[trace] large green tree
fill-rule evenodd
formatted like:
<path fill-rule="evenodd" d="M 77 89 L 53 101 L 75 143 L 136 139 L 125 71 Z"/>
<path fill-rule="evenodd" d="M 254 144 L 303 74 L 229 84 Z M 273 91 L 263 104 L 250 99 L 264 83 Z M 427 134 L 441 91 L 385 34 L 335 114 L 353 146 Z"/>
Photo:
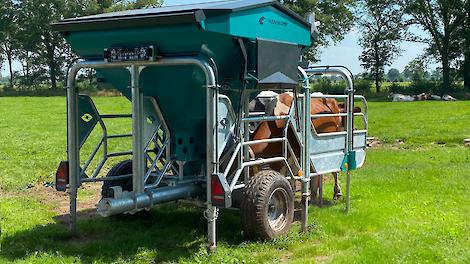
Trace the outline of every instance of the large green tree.
<path fill-rule="evenodd" d="M 74 56 L 70 47 L 59 33 L 51 30 L 51 24 L 62 19 L 71 17 L 129 9 L 160 6 L 162 4 L 157 0 L 137 0 L 133 1 L 123 0 L 21 0 L 16 2 L 15 12 L 18 16 L 18 25 L 20 29 L 17 36 L 23 47 L 21 54 L 23 55 L 19 60 L 23 62 L 24 74 L 28 79 L 33 78 L 37 79 L 46 78 L 50 80 L 51 88 L 56 89 L 57 83 L 64 75 L 64 66 L 70 62 Z M 29 71 L 34 69 L 34 73 Z"/>
<path fill-rule="evenodd" d="M 358 23 L 360 30 L 359 44 L 363 49 L 362 53 L 358 58 L 362 61 L 361 66 L 366 69 L 369 75 L 375 81 L 376 91 L 378 94 L 380 91 L 380 84 L 383 80 L 385 75 L 385 67 L 391 65 L 394 60 L 401 54 L 400 45 L 406 31 L 406 27 L 402 19 L 402 10 L 399 4 L 399 0 L 369 0 L 367 1 L 361 1 L 361 7 L 359 12 L 360 16 Z"/>
<path fill-rule="evenodd" d="M 416 59 L 411 61 L 405 66 L 404 71 L 405 75 L 409 78 L 414 82 L 420 82 L 424 80 L 426 74 L 424 62 L 421 60 Z"/>
<path fill-rule="evenodd" d="M 1 57 L 0 62 L 3 62 L 4 58 L 5 58 L 8 64 L 10 73 L 10 85 L 13 89 L 14 83 L 14 74 L 12 66 L 13 61 L 15 58 L 15 51 L 18 47 L 18 43 L 16 37 L 18 30 L 17 23 L 17 18 L 15 10 L 15 5 L 13 1 L 9 0 L 0 3 L 0 55 Z"/>
<path fill-rule="evenodd" d="M 351 11 L 355 6 L 356 1 L 348 0 L 283 0 L 282 3 L 286 6 L 305 18 L 314 11 L 316 20 L 321 23 L 319 29 L 319 36 L 318 41 L 314 42 L 306 55 L 306 59 L 316 63 L 319 59 L 320 51 L 319 47 L 326 47 L 332 44 L 340 42 L 344 37 L 344 35 L 350 31 L 354 25 L 355 21 L 355 17 Z"/>
<path fill-rule="evenodd" d="M 83 14 L 89 15 L 94 14 L 113 12 L 117 11 L 137 9 L 144 8 L 150 8 L 159 7 L 163 4 L 163 0 L 82 0 L 82 6 Z"/>
<path fill-rule="evenodd" d="M 431 36 L 423 41 L 429 44 L 429 54 L 435 57 L 442 63 L 443 85 L 441 92 L 443 94 L 449 93 L 451 84 L 450 75 L 451 63 L 454 58 L 455 50 L 453 49 L 455 41 L 462 38 L 460 30 L 466 19 L 470 4 L 470 0 L 404 0 L 404 11 L 412 18 L 410 22 L 416 23 Z"/>
<path fill-rule="evenodd" d="M 470 92 L 470 10 L 465 10 L 466 15 L 464 23 L 462 23 L 459 36 L 461 36 L 460 42 L 460 46 L 461 56 L 462 59 L 460 63 L 460 72 L 464 80 L 464 85 Z"/>
<path fill-rule="evenodd" d="M 33 63 L 40 65 L 43 73 L 43 77 L 47 77 L 50 81 L 51 89 L 56 89 L 58 80 L 63 76 L 62 69 L 68 58 L 64 55 L 69 54 L 70 47 L 65 42 L 63 38 L 58 32 L 54 32 L 51 28 L 51 23 L 60 19 L 75 16 L 80 12 L 80 8 L 74 1 L 68 0 L 22 0 L 17 6 L 17 12 L 19 12 L 19 27 L 20 25 L 19 39 L 21 39 L 25 49 L 31 53 L 27 54 L 34 58 Z"/>
<path fill-rule="evenodd" d="M 6 17 L 6 7 L 4 2 L 0 2 L 0 42 L 3 38 L 4 40 L 4 34 L 3 32 L 5 27 Z M 3 60 L 4 62 L 3 54 L 3 50 L 0 49 L 0 71 L 3 67 Z"/>
<path fill-rule="evenodd" d="M 400 79 L 401 78 L 403 78 L 402 74 L 400 73 L 398 69 L 394 68 L 391 68 L 388 72 L 387 77 L 392 81 L 396 81 Z"/>

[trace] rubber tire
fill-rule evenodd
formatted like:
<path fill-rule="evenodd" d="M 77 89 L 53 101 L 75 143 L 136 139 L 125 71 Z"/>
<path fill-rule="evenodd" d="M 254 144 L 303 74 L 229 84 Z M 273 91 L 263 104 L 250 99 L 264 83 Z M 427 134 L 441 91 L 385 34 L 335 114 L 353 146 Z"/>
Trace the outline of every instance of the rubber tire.
<path fill-rule="evenodd" d="M 285 176 L 274 170 L 264 170 L 255 174 L 249 181 L 245 188 L 240 207 L 240 217 L 244 231 L 247 236 L 260 238 L 268 240 L 288 233 L 293 222 L 294 210 L 294 194 L 290 185 Z M 278 205 L 277 209 L 273 202 Z"/>
<path fill-rule="evenodd" d="M 131 192 L 133 189 L 132 178 L 128 178 L 130 179 L 125 179 L 109 181 L 104 181 L 102 188 L 102 199 L 112 197 L 109 192 L 109 188 L 115 186 L 121 186 L 122 190 Z M 128 174 L 132 174 L 132 160 L 128 159 L 130 160 L 125 160 L 120 162 L 113 166 L 109 172 L 107 173 L 106 177 L 124 175 Z M 122 214 L 112 215 L 111 218 L 120 221 L 131 221 L 138 220 L 147 219 L 152 216 L 149 211 L 145 210 L 141 210 L 133 214 Z"/>
<path fill-rule="evenodd" d="M 121 186 L 122 190 L 125 191 L 132 191 L 132 178 L 128 178 L 130 179 L 125 179 L 109 181 L 104 181 L 102 188 L 102 193 L 101 191 L 102 198 L 107 198 L 111 197 L 109 192 L 109 188 L 112 187 L 117 186 Z M 128 159 L 130 160 L 125 160 L 120 162 L 113 166 L 111 170 L 107 173 L 106 177 L 117 176 L 129 174 L 132 174 L 132 160 Z"/>

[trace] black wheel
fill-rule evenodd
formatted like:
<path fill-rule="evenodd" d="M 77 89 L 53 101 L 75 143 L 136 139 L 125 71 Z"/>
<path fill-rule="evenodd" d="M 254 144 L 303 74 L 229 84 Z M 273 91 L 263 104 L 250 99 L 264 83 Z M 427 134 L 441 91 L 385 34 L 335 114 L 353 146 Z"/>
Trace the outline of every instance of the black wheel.
<path fill-rule="evenodd" d="M 252 237 L 259 237 L 265 239 L 271 239 L 287 233 L 290 229 L 293 220 L 294 212 L 294 195 L 290 185 L 286 178 L 278 172 L 271 170 L 264 170 L 255 174 L 250 180 L 245 188 L 240 208 L 240 215 L 245 234 Z"/>
<path fill-rule="evenodd" d="M 112 190 L 111 192 L 110 188 L 116 186 L 120 186 L 123 191 L 132 191 L 132 177 L 128 179 L 113 180 L 111 181 L 104 181 L 101 194 L 103 198 L 113 197 Z M 132 174 L 132 160 L 125 160 L 120 162 L 113 166 L 111 170 L 107 173 L 106 177 L 126 175 L 127 174 Z"/>

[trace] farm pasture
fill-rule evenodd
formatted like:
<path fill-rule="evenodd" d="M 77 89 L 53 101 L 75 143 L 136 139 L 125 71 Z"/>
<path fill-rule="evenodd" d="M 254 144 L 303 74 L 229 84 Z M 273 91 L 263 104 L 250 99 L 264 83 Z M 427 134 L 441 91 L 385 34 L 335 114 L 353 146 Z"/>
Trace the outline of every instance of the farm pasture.
<path fill-rule="evenodd" d="M 59 161 L 66 159 L 66 99 L 62 97 L 0 97 L 0 141 L 1 233 L 0 263 L 126 263 L 323 263 L 464 263 L 470 259 L 470 225 L 468 215 L 470 208 L 470 150 L 462 141 L 470 136 L 470 107 L 467 101 L 444 102 L 436 101 L 393 103 L 377 100 L 369 102 L 369 136 L 378 138 L 381 145 L 369 149 L 364 167 L 351 173 L 351 210 L 349 214 L 344 213 L 345 200 L 333 201 L 332 180 L 326 177 L 324 187 L 325 205 L 321 208 L 311 205 L 309 216 L 309 232 L 299 235 L 300 225 L 295 222 L 289 234 L 269 242 L 248 240 L 243 236 L 237 210 L 222 210 L 218 222 L 218 250 L 209 256 L 206 252 L 206 222 L 202 215 L 202 210 L 186 204 L 163 204 L 146 214 L 120 218 L 103 218 L 94 216 L 92 208 L 80 208 L 77 237 L 70 237 L 66 220 L 67 196 L 56 192 L 51 186 Z M 95 102 L 101 113 L 129 113 L 130 105 L 124 97 L 96 97 Z M 99 184 L 87 184 L 79 192 L 79 203 L 90 205 L 98 201 Z M 341 173 L 340 180 L 345 184 L 345 174 Z M 123 124 L 113 121 L 118 128 Z M 121 148 L 115 143 L 111 148 Z"/>

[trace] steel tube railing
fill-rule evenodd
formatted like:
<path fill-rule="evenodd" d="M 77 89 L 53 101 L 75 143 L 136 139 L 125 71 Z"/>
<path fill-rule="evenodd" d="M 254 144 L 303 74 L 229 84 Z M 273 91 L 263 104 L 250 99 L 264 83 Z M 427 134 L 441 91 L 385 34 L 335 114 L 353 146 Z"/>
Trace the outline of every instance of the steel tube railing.
<path fill-rule="evenodd" d="M 99 116 L 102 118 L 132 118 L 132 114 L 104 114 Z"/>
<path fill-rule="evenodd" d="M 145 188 L 145 189 L 149 189 L 156 188 L 160 183 L 166 171 L 168 170 L 172 163 L 171 161 L 167 161 L 163 168 L 160 172 L 157 178 L 153 184 L 146 185 Z"/>
<path fill-rule="evenodd" d="M 354 146 L 353 142 L 354 138 L 353 127 L 354 101 L 355 97 L 354 94 L 352 77 L 348 71 L 344 68 L 332 67 L 324 67 L 320 68 L 305 69 L 305 73 L 323 74 L 334 75 L 332 74 L 339 75 L 344 79 L 346 83 L 346 87 L 345 91 L 347 94 L 347 114 L 348 112 L 347 121 L 347 126 L 346 131 L 350 131 L 347 135 L 347 139 L 346 152 L 348 155 L 352 151 Z M 346 207 L 345 211 L 349 213 L 349 205 L 350 177 L 350 168 L 347 171 L 347 178 L 346 201 Z"/>
<path fill-rule="evenodd" d="M 269 121 L 273 121 L 287 119 L 290 117 L 287 115 L 282 115 L 280 116 L 270 116 L 256 117 L 242 118 L 241 121 L 244 122 L 254 122 Z"/>
<path fill-rule="evenodd" d="M 149 169 L 145 175 L 144 181 L 145 183 L 150 175 L 152 168 L 155 167 L 156 163 L 159 161 L 160 157 L 163 153 L 166 147 L 166 144 L 168 144 L 170 140 L 170 138 L 167 138 L 163 144 L 162 148 L 159 151 L 156 155 L 156 156 L 151 165 L 151 168 Z"/>
<path fill-rule="evenodd" d="M 243 146 L 256 145 L 256 144 L 267 143 L 282 142 L 287 139 L 284 137 L 280 137 L 278 138 L 264 139 L 249 141 L 242 143 Z"/>
<path fill-rule="evenodd" d="M 123 134 L 121 135 L 108 135 L 107 137 L 108 139 L 115 138 L 121 138 L 128 137 L 132 137 L 132 134 Z"/>
<path fill-rule="evenodd" d="M 128 179 L 132 177 L 132 174 L 125 174 L 127 175 L 123 175 L 108 177 L 102 177 L 94 179 L 92 178 L 82 179 L 81 181 L 82 183 L 87 182 L 107 181 L 110 181 L 124 179 Z"/>
<path fill-rule="evenodd" d="M 241 164 L 241 168 L 237 170 L 230 185 L 230 190 L 233 191 L 237 181 L 238 181 L 239 177 L 240 176 L 242 171 L 245 167 L 250 166 L 266 164 L 283 161 L 286 165 L 288 164 L 286 159 L 283 157 L 273 157 L 275 158 L 270 158 L 254 160 L 255 161 L 244 162 Z"/>
<path fill-rule="evenodd" d="M 201 68 L 204 72 L 206 81 L 208 105 L 211 105 L 209 101 L 214 101 L 210 95 L 214 95 L 212 89 L 217 87 L 216 79 L 213 67 L 205 61 L 195 57 L 162 58 L 156 61 L 128 61 L 116 62 L 94 61 L 82 61 L 72 66 L 69 72 L 67 80 L 67 116 L 68 120 L 67 131 L 69 169 L 70 185 L 69 183 L 70 205 L 70 230 L 72 234 L 76 234 L 76 208 L 77 190 L 80 185 L 79 175 L 80 173 L 80 165 L 78 125 L 78 90 L 75 86 L 75 78 L 80 69 L 87 68 L 124 68 L 131 67 L 131 80 L 131 84 L 134 88 L 133 98 L 142 99 L 142 95 L 138 86 L 138 75 L 140 72 L 139 68 L 147 66 L 172 66 L 195 65 Z M 208 154 L 206 169 L 206 174 L 209 176 L 212 172 L 214 157 L 213 143 L 213 131 L 209 124 L 206 128 L 207 145 L 206 153 Z M 139 159 L 139 155 L 141 161 L 144 154 L 139 152 L 138 142 L 142 141 L 142 136 L 136 133 L 137 138 L 133 140 L 133 148 L 134 162 Z M 138 111 L 141 111 L 141 104 L 142 100 L 135 100 L 132 116 L 134 120 L 140 116 Z M 209 240 L 215 245 L 215 220 L 210 222 Z M 208 189 L 208 201 L 210 198 L 210 177 L 207 177 Z M 208 207 L 212 212 L 215 219 L 215 210 L 209 202 Z M 143 183 L 141 187 L 134 185 L 134 188 L 143 190 Z M 208 111 L 208 117 L 216 111 L 211 111 Z M 213 117 L 207 118 L 208 122 L 213 121 Z M 142 168 L 134 164 L 133 168 Z M 132 126 L 137 129 L 138 123 Z M 143 180 L 142 176 L 136 184 Z M 112 116 L 106 116 L 106 118 L 112 118 Z"/>

